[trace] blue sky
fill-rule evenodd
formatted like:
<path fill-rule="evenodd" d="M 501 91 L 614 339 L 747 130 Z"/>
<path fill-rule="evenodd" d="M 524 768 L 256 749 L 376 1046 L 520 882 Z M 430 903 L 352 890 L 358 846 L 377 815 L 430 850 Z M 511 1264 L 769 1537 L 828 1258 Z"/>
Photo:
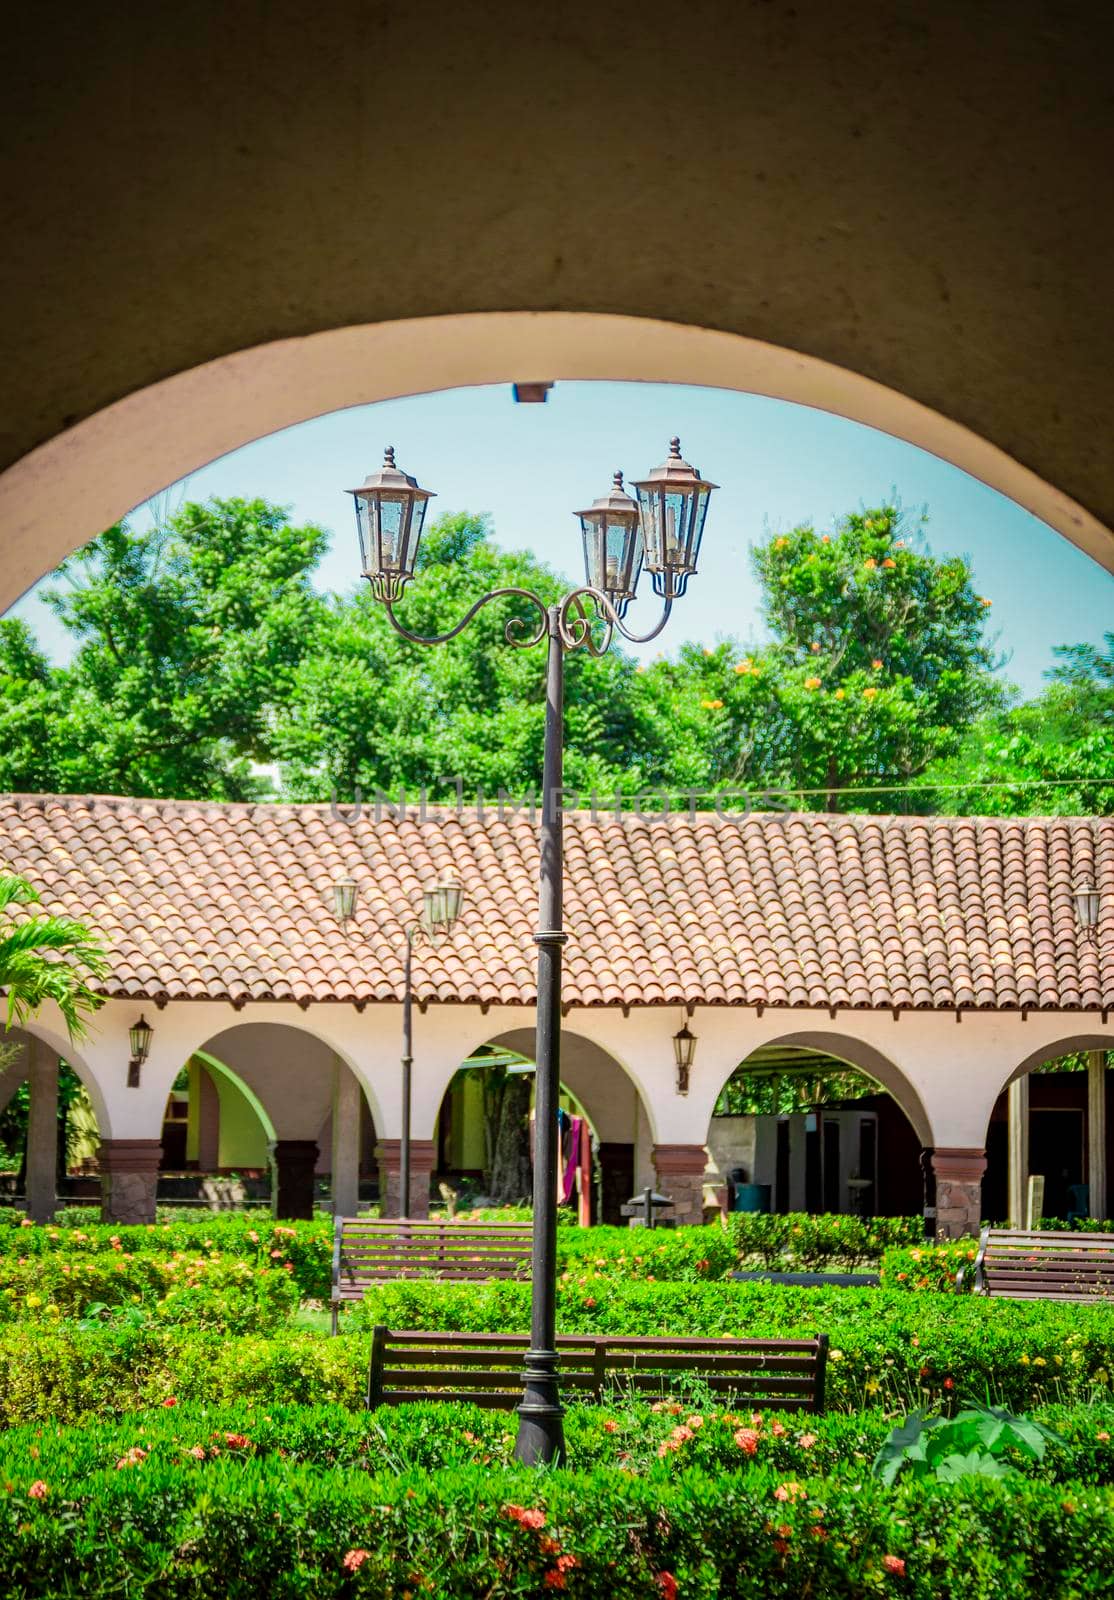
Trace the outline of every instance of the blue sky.
<path fill-rule="evenodd" d="M 700 571 L 665 632 L 646 653 L 672 652 L 689 637 L 708 643 L 728 634 L 753 642 L 763 637 L 757 591 L 750 572 L 748 546 L 766 533 L 809 520 L 822 530 L 844 511 L 897 494 L 909 510 L 928 506 L 927 542 L 936 554 L 964 553 L 972 560 L 977 590 L 992 600 L 991 627 L 1007 660 L 1003 674 L 1028 694 L 1039 690 L 1054 644 L 1100 639 L 1114 624 L 1114 579 L 1032 515 L 952 466 L 880 432 L 801 406 L 732 392 L 661 385 L 558 383 L 545 405 L 515 405 L 508 386 L 456 390 L 334 413 L 258 441 L 197 470 L 169 499 L 259 495 L 292 507 L 297 520 L 316 521 L 333 532 L 332 547 L 320 571 L 320 587 L 345 590 L 358 576 L 352 501 L 343 493 L 379 464 L 384 444 L 395 444 L 399 464 L 438 495 L 432 510 L 488 511 L 500 544 L 529 548 L 554 567 L 580 577 L 579 537 L 572 512 L 605 492 L 616 467 L 635 478 L 664 459 L 671 434 L 679 433 L 684 455 L 722 488 L 712 499 Z M 32 591 L 12 611 L 28 618 L 53 656 L 64 658 L 68 641 Z M 628 621 L 636 630 L 647 626 L 655 604 L 649 596 L 633 608 Z"/>

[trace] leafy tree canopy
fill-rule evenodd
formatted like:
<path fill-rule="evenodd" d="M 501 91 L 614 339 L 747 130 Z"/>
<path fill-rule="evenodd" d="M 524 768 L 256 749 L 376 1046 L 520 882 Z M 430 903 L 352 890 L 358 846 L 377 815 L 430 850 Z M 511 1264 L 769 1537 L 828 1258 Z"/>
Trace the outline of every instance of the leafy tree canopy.
<path fill-rule="evenodd" d="M 647 676 L 647 688 L 676 731 L 678 779 L 702 787 L 773 787 L 797 792 L 797 803 L 813 809 L 841 809 L 847 790 L 888 789 L 854 795 L 854 808 L 881 811 L 900 809 L 894 789 L 904 787 L 935 758 L 955 748 L 967 727 L 1001 698 L 985 628 L 989 602 L 975 593 L 967 563 L 959 558 L 938 560 L 921 547 L 919 532 L 893 504 L 845 516 L 829 535 L 806 525 L 770 538 L 752 552 L 772 641 L 744 653 L 733 639 L 714 648 L 686 645 L 677 662 L 659 661 Z"/>
<path fill-rule="evenodd" d="M 1114 633 L 1107 633 L 1103 648 L 1087 644 L 1057 647 L 1047 689 L 1033 701 L 978 721 L 953 758 L 932 765 L 923 779 L 925 808 L 956 814 L 1033 815 L 1114 814 Z"/>

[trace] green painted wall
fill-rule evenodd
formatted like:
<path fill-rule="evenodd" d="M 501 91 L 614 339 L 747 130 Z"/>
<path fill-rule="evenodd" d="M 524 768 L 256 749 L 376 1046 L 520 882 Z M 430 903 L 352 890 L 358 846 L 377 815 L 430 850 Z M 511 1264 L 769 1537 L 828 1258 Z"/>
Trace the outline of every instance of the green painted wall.
<path fill-rule="evenodd" d="M 221 1168 L 267 1168 L 269 1163 L 267 1134 L 249 1100 L 231 1079 L 220 1073 L 213 1073 L 220 1103 L 219 1145 L 218 1163 Z"/>

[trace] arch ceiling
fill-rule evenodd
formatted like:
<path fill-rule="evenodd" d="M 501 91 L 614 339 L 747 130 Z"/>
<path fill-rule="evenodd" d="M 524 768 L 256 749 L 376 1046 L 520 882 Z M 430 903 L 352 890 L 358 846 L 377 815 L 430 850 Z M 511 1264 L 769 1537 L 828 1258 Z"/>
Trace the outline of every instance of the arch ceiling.
<path fill-rule="evenodd" d="M 310 27 L 297 0 L 277 0 L 263 10 L 186 0 L 173 11 L 25 6 L 11 24 L 3 145 L 9 225 L 2 267 L 4 418 L 0 426 L 1 509 L 10 585 L 20 588 L 123 509 L 212 454 L 235 446 L 228 419 L 239 411 L 256 435 L 290 420 L 291 395 L 339 329 L 374 331 L 339 361 L 336 385 L 301 405 L 321 409 L 448 383 L 651 374 L 789 395 L 875 421 L 967 466 L 1114 568 L 1114 457 L 1105 430 L 1114 407 L 1114 336 L 1106 299 L 1114 253 L 1114 213 L 1108 202 L 1110 8 L 1091 0 L 1070 7 L 1035 0 L 972 10 L 968 0 L 803 7 L 787 0 L 710 0 L 684 14 L 662 0 L 547 14 L 503 0 L 482 9 L 417 0 L 393 9 L 340 0 Z M 483 361 L 450 321 L 425 339 L 445 346 L 433 378 L 428 351 L 412 338 L 413 322 L 497 313 L 527 314 L 518 324 L 479 327 Z M 634 326 L 626 342 L 580 318 L 649 320 L 652 332 Z M 119 410 L 141 397 L 150 415 L 121 432 Z M 666 361 L 668 327 L 692 339 Z M 782 363 L 772 391 L 762 387 L 763 362 Z M 211 407 L 211 437 L 192 411 Z M 174 463 L 173 431 L 190 419 Z"/>

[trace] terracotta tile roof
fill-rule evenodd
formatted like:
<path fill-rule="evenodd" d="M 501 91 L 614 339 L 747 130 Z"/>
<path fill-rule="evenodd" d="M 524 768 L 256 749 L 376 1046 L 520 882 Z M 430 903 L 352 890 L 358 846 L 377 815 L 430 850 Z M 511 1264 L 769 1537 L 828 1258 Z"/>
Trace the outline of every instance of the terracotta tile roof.
<path fill-rule="evenodd" d="M 566 1004 L 588 1006 L 695 1003 L 781 1007 L 1102 1009 L 1114 1005 L 1114 819 L 875 818 L 811 814 L 611 820 L 573 812 L 566 819 Z M 528 1005 L 534 1000 L 536 831 L 526 814 L 430 814 L 425 821 L 338 817 L 316 805 L 239 805 L 104 798 L 0 797 L 0 860 L 36 883 L 48 908 L 81 916 L 111 945 L 114 974 L 104 989 L 113 997 L 368 1002 L 400 998 L 404 921 L 430 877 L 452 866 L 466 885 L 467 909 L 451 939 L 417 956 L 416 991 L 422 1001 Z M 1078 932 L 1070 888 L 1079 875 L 1093 875 L 1104 892 L 1101 937 L 1090 944 Z M 361 886 L 357 924 L 344 932 L 333 916 L 331 882 L 350 870 Z"/>

